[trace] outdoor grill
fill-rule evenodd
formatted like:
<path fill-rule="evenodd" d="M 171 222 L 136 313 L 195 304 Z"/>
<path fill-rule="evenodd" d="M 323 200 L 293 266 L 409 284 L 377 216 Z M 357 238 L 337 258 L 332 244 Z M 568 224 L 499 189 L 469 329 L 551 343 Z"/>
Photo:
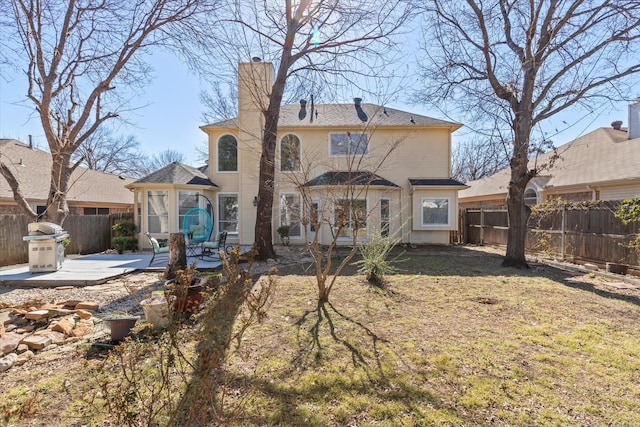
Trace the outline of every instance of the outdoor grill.
<path fill-rule="evenodd" d="M 23 241 L 28 241 L 29 247 L 29 270 L 31 273 L 56 271 L 60 269 L 64 261 L 64 246 L 63 241 L 70 235 L 57 224 L 46 222 L 28 223 L 28 235 L 23 237 Z"/>

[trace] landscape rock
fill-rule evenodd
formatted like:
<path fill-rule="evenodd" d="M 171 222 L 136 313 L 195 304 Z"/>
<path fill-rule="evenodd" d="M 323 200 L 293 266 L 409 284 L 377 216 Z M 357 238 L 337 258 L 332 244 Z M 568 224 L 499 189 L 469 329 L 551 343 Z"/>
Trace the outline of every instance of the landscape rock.
<path fill-rule="evenodd" d="M 29 350 L 28 346 L 25 344 L 19 344 L 15 351 L 18 355 L 19 355 Z"/>
<path fill-rule="evenodd" d="M 32 325 L 34 324 L 30 325 L 27 325 L 16 329 L 16 333 L 23 334 L 32 332 L 36 329 L 36 325 Z"/>
<path fill-rule="evenodd" d="M 44 329 L 45 330 L 40 330 L 34 333 L 34 336 L 45 337 L 49 339 L 50 339 L 51 344 L 63 344 L 66 338 L 65 334 L 60 332 Z"/>
<path fill-rule="evenodd" d="M 38 320 L 46 318 L 49 316 L 49 310 L 32 310 L 25 314 L 25 318 L 31 320 Z"/>
<path fill-rule="evenodd" d="M 79 302 L 74 308 L 77 310 L 88 310 L 93 311 L 97 310 L 99 306 L 98 303 L 89 301 L 82 301 L 84 302 Z"/>
<path fill-rule="evenodd" d="M 27 337 L 22 340 L 22 343 L 26 344 L 30 349 L 35 350 L 41 350 L 49 346 L 52 342 L 51 338 L 47 336 L 32 335 Z"/>
<path fill-rule="evenodd" d="M 18 355 L 14 353 L 11 353 L 1 358 L 0 359 L 0 372 L 4 372 L 11 368 L 16 362 L 18 359 Z"/>
<path fill-rule="evenodd" d="M 35 354 L 30 350 L 28 350 L 23 353 L 19 355 L 16 361 L 16 365 L 21 365 L 25 363 L 33 358 Z"/>
<path fill-rule="evenodd" d="M 58 323 L 51 328 L 52 331 L 60 332 L 67 336 L 70 336 L 75 326 L 76 322 L 73 317 L 69 316 L 70 317 L 65 317 L 61 319 Z"/>
<path fill-rule="evenodd" d="M 22 335 L 12 332 L 5 332 L 0 339 L 0 357 L 15 350 L 18 346 L 23 337 Z"/>
<path fill-rule="evenodd" d="M 80 319 L 75 325 L 71 333 L 71 336 L 76 337 L 81 337 L 93 333 L 94 325 L 92 320 L 86 319 Z"/>
<path fill-rule="evenodd" d="M 77 310 L 76 309 L 75 314 L 82 319 L 88 319 L 92 317 L 92 313 L 88 312 L 90 311 L 83 310 L 81 309 L 82 310 Z"/>

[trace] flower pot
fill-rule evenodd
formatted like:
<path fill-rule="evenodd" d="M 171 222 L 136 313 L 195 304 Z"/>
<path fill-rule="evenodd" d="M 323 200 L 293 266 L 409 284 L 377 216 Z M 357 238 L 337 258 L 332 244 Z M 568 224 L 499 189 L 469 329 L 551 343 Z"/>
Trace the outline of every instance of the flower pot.
<path fill-rule="evenodd" d="M 607 262 L 606 265 L 606 271 L 612 273 L 624 275 L 626 275 L 628 271 L 628 265 L 626 264 Z"/>
<path fill-rule="evenodd" d="M 139 301 L 144 312 L 146 321 L 152 324 L 154 328 L 166 328 L 169 323 L 169 306 L 163 294 L 161 297 L 151 296 L 153 297 Z"/>
<path fill-rule="evenodd" d="M 140 318 L 139 316 L 130 316 L 132 317 L 115 318 L 111 318 L 105 319 L 109 325 L 111 333 L 111 337 L 112 341 L 121 341 L 130 334 L 131 330 L 135 325 Z"/>
<path fill-rule="evenodd" d="M 178 312 L 187 313 L 192 313 L 196 312 L 199 308 L 203 298 L 202 293 L 204 291 L 204 287 L 198 283 L 199 284 L 193 284 L 188 287 L 185 293 L 182 294 L 178 293 L 177 297 L 172 307 L 174 311 Z"/>

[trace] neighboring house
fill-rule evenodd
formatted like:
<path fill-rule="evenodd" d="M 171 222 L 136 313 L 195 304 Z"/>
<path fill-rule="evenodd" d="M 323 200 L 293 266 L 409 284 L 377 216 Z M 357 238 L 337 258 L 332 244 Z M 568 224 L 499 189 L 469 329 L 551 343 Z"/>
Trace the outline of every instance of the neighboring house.
<path fill-rule="evenodd" d="M 70 185 L 67 195 L 70 214 L 79 215 L 108 215 L 112 213 L 127 212 L 133 212 L 133 193 L 124 187 L 127 183 L 131 183 L 134 179 L 121 177 L 116 175 L 79 167 L 71 174 Z M 13 173 L 20 185 L 22 193 L 33 210 L 39 214 L 45 211 L 50 186 L 52 158 L 50 154 L 14 139 L 0 139 L 0 159 Z M 13 197 L 13 193 L 6 180 L 0 176 L 0 214 L 18 214 L 22 213 Z"/>
<path fill-rule="evenodd" d="M 639 118 L 640 103 L 630 106 L 630 123 L 629 132 L 620 127 L 621 122 L 614 122 L 611 128 L 600 128 L 557 148 L 558 157 L 549 168 L 542 169 L 539 175 L 532 179 L 525 190 L 525 202 L 529 205 L 542 203 L 555 199 L 566 201 L 619 200 L 640 195 L 640 122 Z M 505 206 L 510 172 L 508 168 L 489 177 L 466 183 L 469 187 L 459 193 L 460 208 L 468 208 Z M 530 168 L 536 165 L 548 165 L 554 153 L 549 152 L 529 161 Z"/>
<path fill-rule="evenodd" d="M 338 237 L 338 244 L 350 244 L 354 232 L 361 241 L 377 231 L 398 236 L 403 242 L 421 244 L 448 244 L 450 231 L 457 230 L 457 192 L 465 186 L 451 178 L 451 135 L 460 124 L 365 103 L 356 97 L 353 104 L 330 104 L 314 105 L 313 100 L 282 106 L 278 126 L 274 183 L 273 238 L 277 243 L 277 227 L 288 224 L 290 243 L 301 244 L 317 236 L 320 244 L 331 243 L 337 218 L 343 218 L 346 224 Z M 208 169 L 196 169 L 175 163 L 170 169 L 189 170 L 191 175 L 175 179 L 164 169 L 129 185 L 136 193 L 136 207 L 141 231 L 166 238 L 168 233 L 181 231 L 181 215 L 194 206 L 206 208 L 208 199 L 213 203 L 214 232 L 227 231 L 229 243 L 249 245 L 254 242 L 260 161 L 265 109 L 273 78 L 273 64 L 256 61 L 238 65 L 238 117 L 200 127 L 208 135 L 209 145 Z M 355 195 L 345 195 L 347 188 L 353 189 Z M 364 217 L 366 223 L 355 226 Z M 208 198 L 196 198 L 197 193 Z"/>

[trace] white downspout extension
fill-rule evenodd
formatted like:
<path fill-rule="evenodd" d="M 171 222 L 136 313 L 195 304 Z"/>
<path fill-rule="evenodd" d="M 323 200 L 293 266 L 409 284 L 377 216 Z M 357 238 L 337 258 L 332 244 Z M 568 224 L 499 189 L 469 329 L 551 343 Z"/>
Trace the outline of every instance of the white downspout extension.
<path fill-rule="evenodd" d="M 596 201 L 597 199 L 597 190 L 591 186 L 589 185 L 586 186 L 587 190 L 589 190 L 592 192 L 591 201 Z"/>

